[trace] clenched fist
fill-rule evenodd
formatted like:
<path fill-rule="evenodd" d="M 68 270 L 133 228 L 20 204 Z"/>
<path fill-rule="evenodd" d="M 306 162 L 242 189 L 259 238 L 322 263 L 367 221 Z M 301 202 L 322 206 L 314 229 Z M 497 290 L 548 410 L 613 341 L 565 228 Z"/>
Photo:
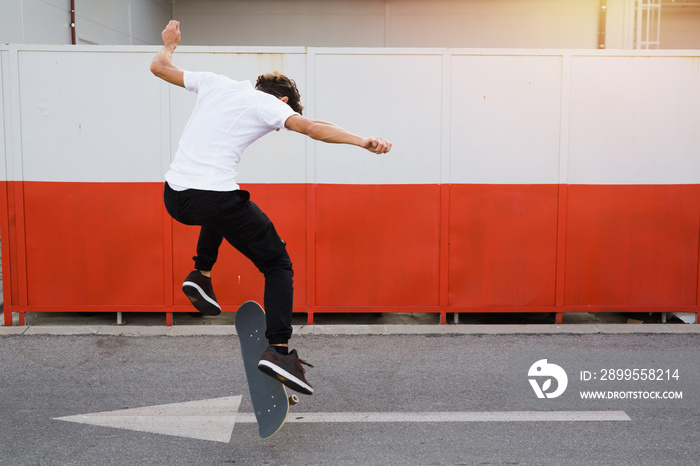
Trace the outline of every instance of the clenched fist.
<path fill-rule="evenodd" d="M 161 34 L 162 39 L 165 46 L 177 47 L 181 39 L 181 33 L 179 28 L 180 22 L 173 20 L 171 20 Z"/>

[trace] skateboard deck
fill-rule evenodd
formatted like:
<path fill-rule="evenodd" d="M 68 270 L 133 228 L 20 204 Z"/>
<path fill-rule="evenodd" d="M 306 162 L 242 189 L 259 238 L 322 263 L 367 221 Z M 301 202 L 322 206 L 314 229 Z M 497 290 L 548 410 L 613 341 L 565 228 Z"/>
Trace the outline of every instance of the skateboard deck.
<path fill-rule="evenodd" d="M 266 439 L 271 437 L 281 428 L 285 421 L 288 413 L 290 399 L 283 384 L 260 371 L 257 366 L 262 354 L 268 346 L 268 342 L 265 336 L 266 326 L 265 312 L 259 304 L 253 301 L 248 301 L 241 305 L 236 313 L 235 320 L 235 326 L 240 342 L 241 350 L 252 403 L 259 429 L 260 437 Z M 294 404 L 299 399 L 293 394 L 291 400 Z"/>

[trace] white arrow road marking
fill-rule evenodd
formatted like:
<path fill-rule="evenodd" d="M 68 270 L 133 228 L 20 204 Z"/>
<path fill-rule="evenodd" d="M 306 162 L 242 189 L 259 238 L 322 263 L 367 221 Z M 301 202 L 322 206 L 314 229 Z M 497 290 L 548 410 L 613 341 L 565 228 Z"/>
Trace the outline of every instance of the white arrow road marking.
<path fill-rule="evenodd" d="M 235 423 L 257 423 L 253 413 L 237 413 L 243 396 L 232 396 L 213 399 L 160 405 L 54 418 L 56 420 L 198 439 L 226 443 L 230 442 Z M 631 421 L 630 417 L 623 411 L 515 411 L 493 412 L 333 412 L 295 412 L 291 411 L 286 422 L 295 423 L 351 423 L 454 422 L 546 422 L 569 421 Z"/>
<path fill-rule="evenodd" d="M 231 438 L 242 396 L 232 396 L 213 399 L 126 409 L 56 418 L 58 420 L 116 428 L 183 437 L 227 443 Z"/>
<path fill-rule="evenodd" d="M 286 422 L 309 423 L 389 423 L 412 422 L 542 422 L 565 421 L 628 421 L 632 419 L 623 411 L 512 411 L 508 412 L 418 412 L 414 413 L 400 412 L 342 412 L 332 413 L 290 412 Z M 239 413 L 237 417 L 237 423 L 256 423 L 255 415 L 246 413 Z"/>

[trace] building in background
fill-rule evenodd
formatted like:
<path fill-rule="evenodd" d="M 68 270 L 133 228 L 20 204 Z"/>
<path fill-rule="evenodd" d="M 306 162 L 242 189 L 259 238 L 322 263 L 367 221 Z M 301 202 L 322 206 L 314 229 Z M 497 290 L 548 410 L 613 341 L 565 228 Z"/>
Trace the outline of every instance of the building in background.
<path fill-rule="evenodd" d="M 160 32 L 168 19 L 175 18 L 182 22 L 183 45 L 354 47 L 394 47 L 620 49 L 648 48 L 675 49 L 700 49 L 700 0 L 329 0 L 106 0 L 102 1 L 74 0 L 1 0 L 0 5 L 0 43 L 53 44 L 160 45 Z"/>

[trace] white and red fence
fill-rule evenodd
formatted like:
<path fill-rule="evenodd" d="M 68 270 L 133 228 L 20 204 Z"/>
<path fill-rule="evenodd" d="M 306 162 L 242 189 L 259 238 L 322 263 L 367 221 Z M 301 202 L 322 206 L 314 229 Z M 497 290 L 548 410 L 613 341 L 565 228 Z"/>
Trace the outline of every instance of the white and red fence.
<path fill-rule="evenodd" d="M 189 70 L 212 70 L 241 80 L 276 68 L 296 79 L 309 116 L 337 123 L 359 134 L 385 136 L 395 144 L 391 153 L 378 158 L 357 148 L 317 143 L 290 132 L 273 133 L 250 146 L 239 169 L 241 184 L 277 225 L 295 265 L 295 311 L 308 313 L 335 312 L 437 312 L 444 324 L 447 312 L 544 312 L 609 311 L 692 312 L 700 311 L 700 52 L 667 52 L 520 50 L 231 48 L 182 47 L 174 54 L 177 65 Z M 1 46 L 0 51 L 1 100 L 0 141 L 0 199 L 5 325 L 12 325 L 11 313 L 60 311 L 165 312 L 170 325 L 173 312 L 191 310 L 179 287 L 192 265 L 198 229 L 172 222 L 162 206 L 162 180 L 194 101 L 194 95 L 159 81 L 148 70 L 155 47 L 53 47 Z M 225 310 L 233 311 L 246 299 L 262 299 L 263 277 L 231 247 L 223 245 L 213 284 Z"/>

